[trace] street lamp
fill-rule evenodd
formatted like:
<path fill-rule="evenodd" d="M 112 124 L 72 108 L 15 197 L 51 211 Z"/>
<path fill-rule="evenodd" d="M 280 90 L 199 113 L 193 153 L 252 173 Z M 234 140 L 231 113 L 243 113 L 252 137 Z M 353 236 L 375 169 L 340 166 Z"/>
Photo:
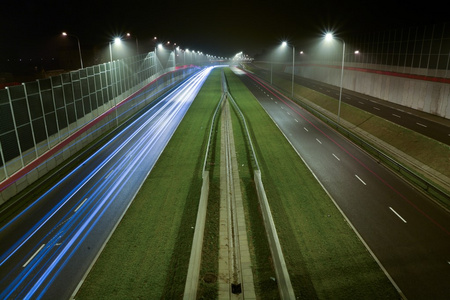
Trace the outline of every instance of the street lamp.
<path fill-rule="evenodd" d="M 294 97 L 294 80 L 295 56 L 295 47 L 296 46 L 292 45 L 292 77 L 292 81 L 291 94 L 292 100 Z M 288 46 L 288 44 L 285 40 L 284 42 L 283 40 L 282 45 L 284 47 Z"/>
<path fill-rule="evenodd" d="M 342 97 L 343 79 L 344 70 L 345 50 L 345 42 L 344 40 L 340 38 L 335 37 L 334 38 L 332 33 L 327 33 L 325 36 L 325 40 L 328 41 L 332 41 L 333 39 L 337 39 L 341 41 L 342 41 L 343 45 L 342 56 L 341 73 L 340 84 L 339 98 L 338 105 L 338 123 L 340 123 L 340 117 L 341 101 Z"/>
<path fill-rule="evenodd" d="M 79 38 L 75 35 L 71 34 L 69 34 L 66 32 L 62 32 L 62 35 L 65 36 L 72 36 L 76 38 L 77 40 L 78 48 L 79 52 L 80 60 L 81 69 L 83 69 L 83 64 L 81 50 Z"/>
<path fill-rule="evenodd" d="M 110 58 L 111 63 L 113 61 L 112 50 L 112 43 L 117 44 L 121 44 L 122 41 L 121 38 L 117 37 L 115 38 L 114 39 L 114 40 L 109 42 Z"/>

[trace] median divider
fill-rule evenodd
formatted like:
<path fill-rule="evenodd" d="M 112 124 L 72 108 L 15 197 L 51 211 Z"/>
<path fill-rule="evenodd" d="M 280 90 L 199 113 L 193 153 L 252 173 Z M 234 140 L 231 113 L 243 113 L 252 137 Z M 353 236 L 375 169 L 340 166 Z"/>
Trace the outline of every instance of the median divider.
<path fill-rule="evenodd" d="M 198 210 L 187 276 L 183 298 L 185 300 L 192 300 L 197 298 L 197 292 L 199 281 L 204 232 L 206 219 L 207 206 L 209 190 L 209 176 L 208 163 L 211 159 L 210 147 L 212 142 L 212 136 L 217 120 L 218 114 L 227 98 L 236 110 L 243 124 L 245 132 L 245 137 L 250 149 L 252 160 L 252 164 L 254 171 L 254 179 L 258 197 L 263 217 L 266 233 L 269 241 L 269 245 L 276 274 L 276 278 L 281 299 L 295 299 L 295 295 L 287 268 L 270 208 L 261 178 L 261 173 L 249 132 L 245 119 L 237 104 L 228 90 L 224 74 L 222 80 L 222 89 L 223 93 L 215 112 L 211 124 L 203 168 L 203 181 Z"/>
<path fill-rule="evenodd" d="M 270 208 L 261 178 L 261 173 L 253 145 L 245 119 L 237 104 L 229 92 L 227 92 L 227 95 L 242 121 L 244 126 L 246 139 L 250 147 L 254 170 L 254 179 L 259 202 L 260 205 L 270 249 L 275 270 L 277 283 L 281 299 L 295 299 L 295 295 L 285 261 L 274 222 L 273 219 Z"/>

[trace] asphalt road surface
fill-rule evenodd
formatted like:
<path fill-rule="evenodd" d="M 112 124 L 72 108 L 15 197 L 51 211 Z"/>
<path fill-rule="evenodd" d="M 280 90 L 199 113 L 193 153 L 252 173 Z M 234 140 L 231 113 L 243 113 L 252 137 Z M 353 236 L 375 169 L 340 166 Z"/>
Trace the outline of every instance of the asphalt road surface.
<path fill-rule="evenodd" d="M 450 291 L 450 220 L 449 213 L 407 183 L 378 163 L 352 143 L 303 109 L 283 96 L 249 73 L 239 73 L 241 80 L 245 83 L 309 167 L 352 225 L 403 295 L 410 299 L 449 299 Z"/>
<path fill-rule="evenodd" d="M 450 145 L 450 120 L 445 119 L 386 101 L 355 92 L 343 89 L 341 101 L 397 124 L 417 132 L 448 145 Z M 317 81 L 297 76 L 294 78 L 296 83 L 336 99 L 339 99 L 339 88 L 335 86 L 330 85 Z M 279 76 L 282 76 L 291 81 L 291 75 L 284 73 L 275 73 Z M 267 71 L 261 69 L 257 72 L 265 72 L 267 76 Z"/>
<path fill-rule="evenodd" d="M 27 209 L 6 225 L 0 229 L 0 299 L 22 299 L 26 298 L 67 299 L 71 296 L 119 221 L 181 121 L 209 73 L 210 69 L 204 69 L 193 76 L 121 131 L 110 141 L 94 154 L 38 199 Z"/>

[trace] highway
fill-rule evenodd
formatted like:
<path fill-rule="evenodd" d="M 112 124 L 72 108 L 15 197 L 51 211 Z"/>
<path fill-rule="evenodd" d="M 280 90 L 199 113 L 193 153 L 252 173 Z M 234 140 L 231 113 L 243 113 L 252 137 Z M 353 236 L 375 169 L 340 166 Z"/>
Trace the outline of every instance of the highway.
<path fill-rule="evenodd" d="M 293 146 L 344 215 L 403 296 L 409 299 L 447 299 L 450 294 L 450 221 L 449 213 L 377 162 L 356 146 L 319 120 L 253 75 L 239 72 L 240 77 Z"/>
<path fill-rule="evenodd" d="M 80 162 L 79 166 L 36 200 L 32 205 L 0 229 L 0 299 L 26 299 L 30 298 L 67 299 L 72 295 L 115 228 L 184 116 L 210 72 L 211 67 L 198 72 L 154 105 L 138 118 L 120 130 L 118 134 L 88 159 Z"/>
<path fill-rule="evenodd" d="M 381 117 L 394 123 L 417 132 L 448 145 L 450 145 L 450 120 L 424 113 L 410 108 L 355 92 L 343 89 L 341 101 L 377 116 Z M 303 77 L 295 76 L 295 83 L 309 88 L 331 97 L 335 99 L 339 99 L 339 88 L 325 83 L 309 79 Z M 287 80 L 291 80 L 291 75 L 284 73 L 275 73 L 279 76 L 283 76 Z M 268 77 L 266 70 L 258 69 L 258 72 L 264 72 Z"/>

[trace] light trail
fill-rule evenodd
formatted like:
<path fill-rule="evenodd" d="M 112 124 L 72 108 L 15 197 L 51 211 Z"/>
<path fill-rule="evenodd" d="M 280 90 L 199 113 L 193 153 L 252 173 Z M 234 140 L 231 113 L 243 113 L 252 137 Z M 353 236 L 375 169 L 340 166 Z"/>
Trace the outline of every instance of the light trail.
<path fill-rule="evenodd" d="M 198 73 L 182 84 L 153 107 L 121 131 L 110 141 L 38 199 L 33 205 L 45 199 L 53 189 L 70 184 L 74 186 L 59 202 L 56 206 L 37 222 L 4 253 L 0 257 L 0 270 L 3 277 L 0 281 L 0 298 L 42 298 L 62 272 L 83 242 L 102 220 L 112 207 L 127 207 L 140 186 L 154 165 L 192 103 L 212 68 L 207 68 Z M 76 172 L 85 165 L 92 162 L 112 144 L 115 149 L 108 155 L 83 178 L 77 178 Z M 21 221 L 25 215 L 25 211 L 1 228 L 0 232 Z M 111 223 L 116 224 L 121 214 Z M 14 266 L 10 266 L 13 260 Z"/>

